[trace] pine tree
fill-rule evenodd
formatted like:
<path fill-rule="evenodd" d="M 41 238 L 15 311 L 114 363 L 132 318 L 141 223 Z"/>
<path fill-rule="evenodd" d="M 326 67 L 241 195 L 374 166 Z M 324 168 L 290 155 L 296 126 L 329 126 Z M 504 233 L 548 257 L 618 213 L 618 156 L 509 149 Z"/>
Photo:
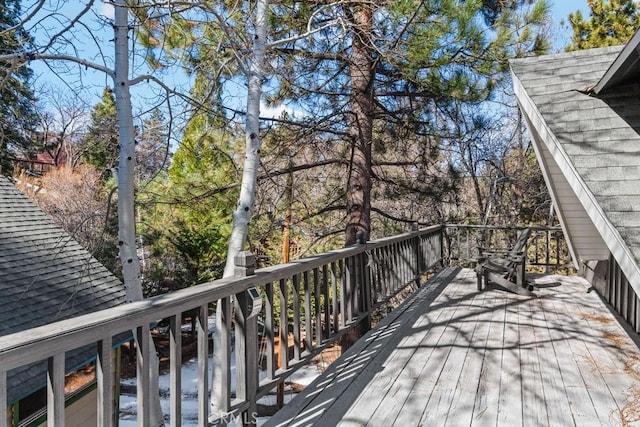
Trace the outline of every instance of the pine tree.
<path fill-rule="evenodd" d="M 140 179 L 147 181 L 151 179 L 160 171 L 167 168 L 170 160 L 168 146 L 167 124 L 162 113 L 159 109 L 154 109 L 150 117 L 144 120 L 139 134 L 137 138 L 136 153 L 137 160 L 136 165 Z"/>
<path fill-rule="evenodd" d="M 188 286 L 218 277 L 222 272 L 231 225 L 232 208 L 237 197 L 235 182 L 239 179 L 238 172 L 231 158 L 226 154 L 229 137 L 204 114 L 197 114 L 190 120 L 181 143 L 173 157 L 171 165 L 167 170 L 166 179 L 159 179 L 149 184 L 141 195 L 141 207 L 144 211 L 142 225 L 144 239 L 152 248 L 153 253 L 160 259 L 167 260 L 164 264 L 174 266 L 173 281 L 181 286 Z M 171 283 L 165 283 L 158 286 L 171 288 Z"/>
<path fill-rule="evenodd" d="M 35 98 L 29 86 L 29 82 L 32 72 L 28 67 L 19 61 L 8 62 L 0 60 L 0 125 L 0 169 L 6 174 L 12 173 L 9 160 L 17 155 L 30 155 L 31 133 L 35 127 L 36 117 L 34 106 Z M 28 50 L 31 43 L 31 39 L 22 26 L 17 26 L 20 9 L 20 0 L 5 0 L 0 3 L 0 55 L 14 54 Z"/>
<path fill-rule="evenodd" d="M 114 94 L 111 89 L 105 88 L 102 95 L 101 101 L 95 105 L 91 115 L 91 123 L 86 136 L 84 139 L 85 151 L 83 157 L 84 161 L 102 172 L 106 176 L 110 170 L 118 165 L 118 139 L 117 112 Z"/>
<path fill-rule="evenodd" d="M 627 42 L 640 27 L 640 11 L 637 4 L 634 0 L 589 0 L 588 5 L 590 10 L 588 19 L 584 19 L 580 10 L 569 15 L 569 22 L 573 31 L 571 43 L 566 48 L 567 52 L 598 47 L 603 47 L 623 44 Z"/>
<path fill-rule="evenodd" d="M 373 169 L 383 141 L 377 135 L 409 134 L 419 137 L 425 146 L 437 146 L 439 139 L 448 136 L 442 130 L 442 121 L 455 120 L 452 102 L 479 103 L 491 97 L 498 82 L 508 68 L 508 57 L 542 52 L 548 46 L 538 30 L 544 26 L 549 8 L 547 2 L 523 0 L 506 2 L 490 0 L 478 1 L 437 0 L 417 2 L 410 0 L 374 1 L 311 2 L 288 0 L 272 3 L 269 9 L 270 34 L 267 45 L 265 101 L 274 104 L 284 103 L 299 111 L 301 135 L 314 128 L 315 134 L 344 145 L 344 156 L 350 163 L 344 182 L 345 197 L 335 203 L 345 211 L 346 244 L 352 244 L 358 231 L 371 232 L 371 194 L 375 190 Z M 225 82 L 242 79 L 243 64 L 235 58 L 246 58 L 257 29 L 246 18 L 251 15 L 252 2 L 216 2 L 215 19 L 194 21 L 178 20 L 165 26 L 153 25 L 149 35 L 149 46 L 165 46 L 174 48 L 169 56 L 156 55 L 155 58 L 187 58 L 189 68 L 210 88 L 198 91 L 208 97 L 202 101 L 210 106 L 223 100 Z"/>

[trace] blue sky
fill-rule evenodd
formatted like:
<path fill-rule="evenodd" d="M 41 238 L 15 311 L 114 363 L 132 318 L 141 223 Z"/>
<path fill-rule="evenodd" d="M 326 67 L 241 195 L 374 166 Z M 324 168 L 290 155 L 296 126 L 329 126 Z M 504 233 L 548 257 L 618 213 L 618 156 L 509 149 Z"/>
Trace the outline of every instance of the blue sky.
<path fill-rule="evenodd" d="M 569 41 L 571 32 L 570 29 L 561 27 L 560 22 L 567 19 L 569 14 L 579 9 L 582 10 L 584 15 L 588 16 L 587 0 L 550 0 L 552 4 L 551 14 L 553 22 L 551 29 L 551 40 L 554 52 L 562 51 Z M 104 84 L 111 84 L 110 79 L 106 79 L 101 73 L 93 73 L 89 71 L 85 76 L 87 82 L 93 83 L 94 87 L 85 87 L 84 94 L 90 103 L 92 99 L 99 100 Z M 40 82 L 53 80 L 54 85 L 59 86 L 60 84 L 56 78 L 52 78 L 50 71 L 45 65 L 36 61 L 31 65 L 36 74 L 42 76 L 38 79 Z M 164 77 L 174 81 L 170 85 L 174 87 L 178 85 L 177 81 L 182 81 L 186 79 L 179 70 Z M 110 14 L 109 10 L 101 6 L 100 13 L 108 15 Z M 111 54 L 111 46 L 104 51 L 109 55 Z M 134 96 L 134 104 L 137 97 Z M 71 83 L 70 78 L 67 83 Z"/>
<path fill-rule="evenodd" d="M 560 27 L 560 23 L 562 20 L 567 21 L 569 13 L 575 12 L 577 10 L 582 10 L 583 16 L 587 17 L 588 13 L 587 0 L 554 0 L 552 6 L 553 32 L 554 34 L 552 42 L 555 50 L 560 51 L 567 45 L 570 39 L 571 35 L 570 29 L 564 29 Z"/>

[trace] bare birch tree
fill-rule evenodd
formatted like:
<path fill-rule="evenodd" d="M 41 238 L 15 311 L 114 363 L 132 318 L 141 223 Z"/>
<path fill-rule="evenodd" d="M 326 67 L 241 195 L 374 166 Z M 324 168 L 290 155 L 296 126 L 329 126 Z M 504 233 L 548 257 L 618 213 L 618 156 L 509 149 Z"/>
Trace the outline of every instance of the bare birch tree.
<path fill-rule="evenodd" d="M 258 0 L 255 15 L 255 31 L 253 53 L 248 69 L 247 114 L 245 129 L 246 151 L 240 193 L 236 209 L 233 215 L 233 224 L 232 233 L 229 241 L 226 264 L 224 272 L 225 277 L 232 276 L 234 271 L 234 258 L 243 248 L 247 239 L 249 225 L 255 200 L 257 180 L 260 162 L 260 151 L 262 143 L 260 133 L 260 105 L 262 94 L 262 81 L 264 74 L 265 50 L 267 46 L 268 24 L 268 0 Z"/>

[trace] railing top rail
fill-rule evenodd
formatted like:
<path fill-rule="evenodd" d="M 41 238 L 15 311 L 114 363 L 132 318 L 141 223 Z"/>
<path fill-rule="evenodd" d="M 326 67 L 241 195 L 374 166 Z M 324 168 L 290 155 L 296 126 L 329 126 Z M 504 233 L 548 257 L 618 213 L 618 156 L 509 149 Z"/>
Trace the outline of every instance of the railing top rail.
<path fill-rule="evenodd" d="M 113 336 L 141 325 L 148 324 L 192 308 L 236 294 L 255 286 L 260 286 L 283 279 L 380 247 L 407 240 L 417 236 L 436 233 L 443 229 L 441 224 L 423 229 L 328 252 L 320 255 L 256 270 L 255 275 L 239 278 L 233 277 L 221 279 L 147 299 L 60 321 L 9 335 L 0 336 L 0 357 L 2 370 L 8 370 L 45 359 L 50 356 L 70 349 L 70 344 L 78 348 L 94 342 L 98 339 Z"/>
<path fill-rule="evenodd" d="M 450 224 L 448 223 L 443 225 L 446 228 L 460 228 L 494 230 L 515 230 L 515 231 L 529 228 L 534 231 L 562 231 L 562 227 L 558 225 L 556 226 L 529 226 L 521 225 L 507 226 L 485 225 L 461 224 Z"/>

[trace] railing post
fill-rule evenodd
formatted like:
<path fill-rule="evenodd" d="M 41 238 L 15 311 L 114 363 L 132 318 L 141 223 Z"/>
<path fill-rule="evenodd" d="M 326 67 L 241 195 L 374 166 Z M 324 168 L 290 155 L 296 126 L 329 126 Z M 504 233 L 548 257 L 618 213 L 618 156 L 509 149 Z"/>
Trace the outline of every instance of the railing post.
<path fill-rule="evenodd" d="M 415 234 L 413 238 L 414 242 L 413 248 L 414 252 L 414 269 L 413 274 L 416 288 L 420 287 L 421 267 L 422 252 L 421 249 L 421 238 L 418 232 L 419 230 L 419 226 L 418 222 L 413 222 L 411 225 L 411 232 Z"/>
<path fill-rule="evenodd" d="M 95 366 L 95 372 L 97 384 L 97 427 L 108 427 L 113 425 L 114 418 L 113 409 L 113 384 L 112 361 L 112 337 L 108 335 L 98 342 L 98 348 Z"/>
<path fill-rule="evenodd" d="M 235 295 L 236 309 L 236 367 L 237 377 L 236 396 L 239 400 L 248 402 L 248 407 L 242 414 L 238 424 L 245 426 L 256 426 L 257 406 L 256 400 L 258 384 L 258 345 L 257 314 L 261 311 L 262 303 L 259 293 L 254 287 L 244 292 Z M 235 277 L 246 277 L 254 274 L 256 264 L 254 255 L 246 250 L 235 256 Z"/>

